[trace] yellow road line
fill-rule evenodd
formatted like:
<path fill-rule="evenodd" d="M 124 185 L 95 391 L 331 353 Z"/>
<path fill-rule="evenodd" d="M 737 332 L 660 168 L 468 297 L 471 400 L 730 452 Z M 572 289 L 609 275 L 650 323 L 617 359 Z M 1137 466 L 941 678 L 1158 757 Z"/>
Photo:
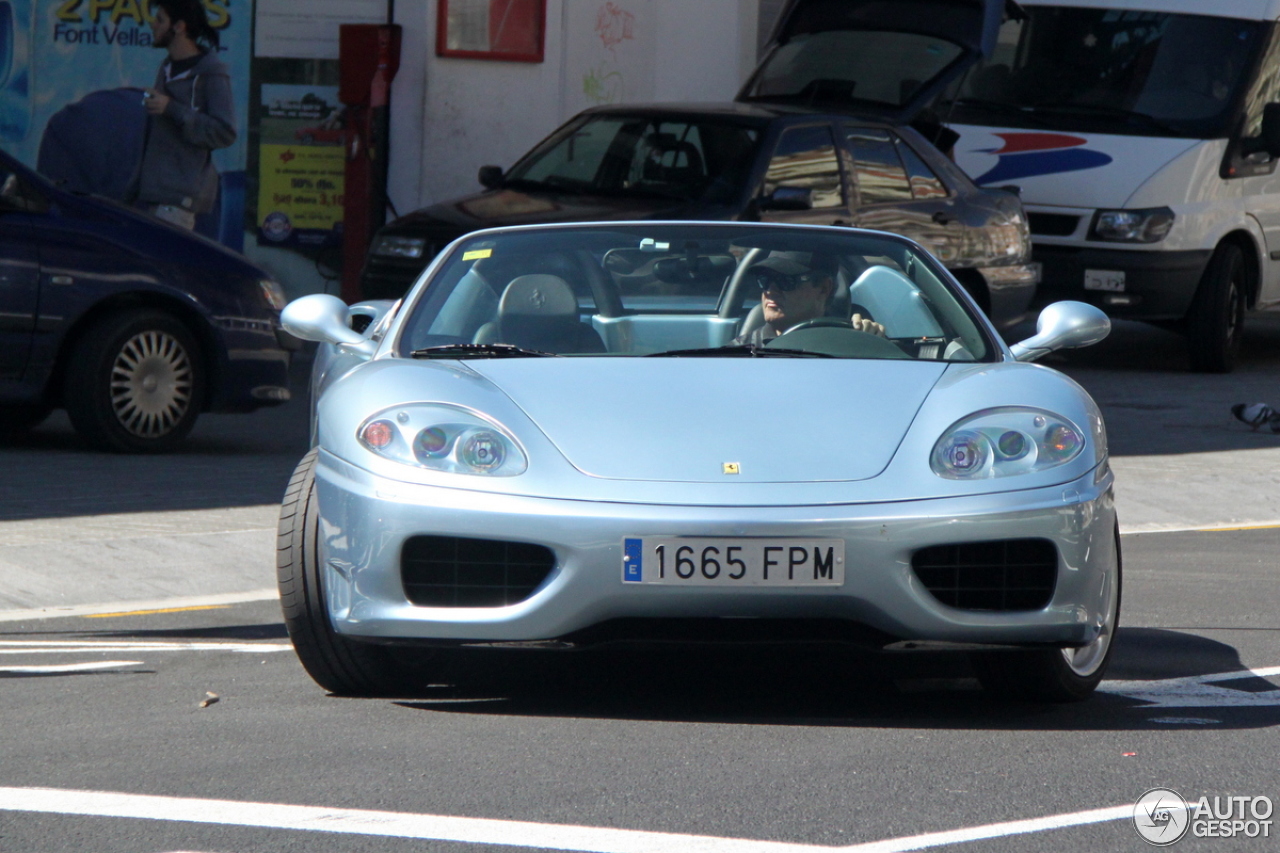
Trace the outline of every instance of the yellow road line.
<path fill-rule="evenodd" d="M 208 605 L 206 606 L 198 606 L 167 608 L 96 614 L 87 614 L 83 618 L 110 618 L 130 616 L 162 614 L 220 609 L 224 609 L 229 605 Z"/>
<path fill-rule="evenodd" d="M 1263 525 L 1213 528 L 1202 528 L 1197 532 L 1232 532 L 1257 530 L 1280 529 L 1280 524 L 1267 524 Z"/>

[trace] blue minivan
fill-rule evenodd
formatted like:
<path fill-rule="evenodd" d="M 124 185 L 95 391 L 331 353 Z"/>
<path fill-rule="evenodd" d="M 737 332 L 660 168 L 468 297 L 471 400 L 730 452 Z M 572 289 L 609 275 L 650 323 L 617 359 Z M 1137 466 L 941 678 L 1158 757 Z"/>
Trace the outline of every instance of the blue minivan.
<path fill-rule="evenodd" d="M 188 434 L 201 412 L 244 412 L 289 400 L 288 375 L 291 352 L 299 343 L 280 329 L 279 313 L 286 300 L 282 287 L 260 268 L 214 242 L 153 219 L 107 198 L 69 193 L 0 152 L 0 435 L 34 426 L 55 408 L 65 408 L 77 432 L 96 448 L 125 452 L 168 450 Z"/>

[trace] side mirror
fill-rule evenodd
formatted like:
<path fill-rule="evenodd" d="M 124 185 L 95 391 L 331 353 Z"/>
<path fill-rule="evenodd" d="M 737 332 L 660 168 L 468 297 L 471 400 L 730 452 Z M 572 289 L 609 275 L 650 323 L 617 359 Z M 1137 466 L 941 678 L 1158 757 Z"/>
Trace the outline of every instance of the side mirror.
<path fill-rule="evenodd" d="M 480 166 L 478 177 L 479 183 L 487 189 L 498 189 L 502 187 L 504 176 L 504 171 L 501 166 L 491 165 Z"/>
<path fill-rule="evenodd" d="M 326 294 L 312 294 L 295 300 L 286 305 L 281 316 L 281 322 L 286 331 L 298 338 L 315 342 L 349 346 L 366 344 L 366 337 L 350 327 L 350 309 L 340 298 Z"/>
<path fill-rule="evenodd" d="M 1280 157 L 1280 103 L 1270 103 L 1264 106 L 1260 137 L 1260 147 L 1274 158 Z"/>
<path fill-rule="evenodd" d="M 769 195 L 761 199 L 759 203 L 760 210 L 769 211 L 805 211 L 813 209 L 812 190 L 806 187 L 786 186 L 779 186 Z"/>
<path fill-rule="evenodd" d="M 1051 304 L 1042 311 L 1037 321 L 1037 332 L 1033 337 L 1013 345 L 1011 349 L 1017 361 L 1030 362 L 1056 350 L 1091 346 L 1106 338 L 1111 329 L 1110 319 L 1101 309 L 1085 303 L 1073 301 L 1064 301 Z"/>

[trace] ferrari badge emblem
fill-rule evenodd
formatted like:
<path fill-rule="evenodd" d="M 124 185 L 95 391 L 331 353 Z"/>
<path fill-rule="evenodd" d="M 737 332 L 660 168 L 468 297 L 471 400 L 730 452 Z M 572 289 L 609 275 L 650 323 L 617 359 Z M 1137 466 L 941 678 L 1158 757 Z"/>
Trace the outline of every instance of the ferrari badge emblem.
<path fill-rule="evenodd" d="M 736 475 L 740 474 L 740 464 L 735 462 L 727 462 L 723 464 L 723 473 L 726 475 Z"/>

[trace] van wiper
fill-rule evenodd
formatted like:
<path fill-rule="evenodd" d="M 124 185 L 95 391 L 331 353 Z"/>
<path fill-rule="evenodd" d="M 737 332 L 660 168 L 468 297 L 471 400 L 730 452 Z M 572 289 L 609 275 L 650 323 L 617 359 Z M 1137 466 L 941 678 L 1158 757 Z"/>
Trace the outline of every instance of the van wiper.
<path fill-rule="evenodd" d="M 1185 135 L 1186 131 L 1179 129 L 1152 115 L 1129 109 L 1109 106 L 1071 103 L 1037 104 L 1033 109 L 1037 112 L 1115 119 L 1131 125 L 1176 135 Z"/>
<path fill-rule="evenodd" d="M 1044 122 L 1036 117 L 1034 107 L 981 98 L 969 97 L 960 97 L 953 102 L 956 106 L 978 109 L 1000 114 L 1016 116 L 1035 121 L 1042 124 Z"/>
<path fill-rule="evenodd" d="M 804 350 L 769 347 L 753 344 L 744 344 L 719 347 L 673 350 L 647 354 L 648 357 L 788 357 L 835 358 L 831 354 Z"/>
<path fill-rule="evenodd" d="M 458 360 L 500 358 L 551 357 L 559 357 L 557 354 L 521 348 L 513 345 L 498 343 L 492 344 L 453 344 L 431 347 L 412 351 L 411 356 L 416 359 L 454 359 Z"/>

